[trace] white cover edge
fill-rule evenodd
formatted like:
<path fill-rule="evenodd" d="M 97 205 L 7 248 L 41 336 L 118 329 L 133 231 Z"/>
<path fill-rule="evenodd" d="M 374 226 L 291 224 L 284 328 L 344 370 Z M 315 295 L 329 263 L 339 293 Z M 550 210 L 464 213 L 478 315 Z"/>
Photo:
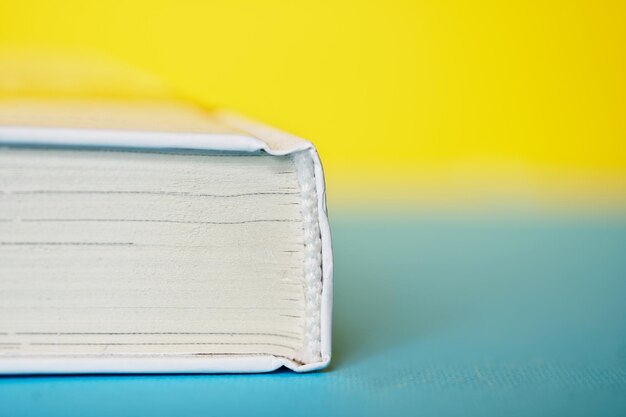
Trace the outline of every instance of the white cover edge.
<path fill-rule="evenodd" d="M 282 361 L 270 355 L 226 357 L 157 356 L 114 356 L 116 357 L 86 356 L 19 358 L 0 358 L 0 374 L 8 375 L 31 374 L 134 374 L 163 373 L 258 373 L 274 371 L 283 365 Z"/>
<path fill-rule="evenodd" d="M 322 245 L 322 293 L 321 316 L 321 361 L 304 365 L 287 359 L 270 356 L 242 356 L 235 358 L 217 358 L 161 357 L 157 358 L 117 357 L 79 358 L 74 357 L 70 360 L 62 358 L 14 359 L 0 359 L 0 374 L 91 373 L 224 373 L 269 372 L 283 366 L 298 372 L 305 372 L 323 369 L 329 364 L 331 357 L 333 265 L 331 237 L 327 212 L 324 173 L 318 153 L 311 142 L 301 139 L 292 142 L 288 148 L 272 149 L 268 142 L 249 132 L 257 128 L 265 135 L 287 136 L 287 134 L 226 113 L 223 122 L 249 134 L 223 134 L 180 132 L 167 132 L 33 127 L 23 126 L 0 126 L 0 143 L 13 144 L 118 147 L 127 148 L 211 150 L 253 152 L 262 150 L 272 155 L 285 155 L 301 151 L 310 151 L 314 162 L 318 203 L 319 222 Z M 297 139 L 289 135 L 289 139 Z"/>

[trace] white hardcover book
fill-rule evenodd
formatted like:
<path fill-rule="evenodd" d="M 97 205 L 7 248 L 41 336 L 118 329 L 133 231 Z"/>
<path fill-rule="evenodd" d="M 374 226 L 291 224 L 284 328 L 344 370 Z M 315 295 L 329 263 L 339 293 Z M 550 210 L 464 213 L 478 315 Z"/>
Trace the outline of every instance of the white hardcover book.
<path fill-rule="evenodd" d="M 170 373 L 265 372 L 284 366 L 299 372 L 321 369 L 329 363 L 331 351 L 332 257 L 322 167 L 312 143 L 225 113 L 210 111 L 182 102 L 146 100 L 110 101 L 8 99 L 0 101 L 0 374 L 81 373 Z"/>

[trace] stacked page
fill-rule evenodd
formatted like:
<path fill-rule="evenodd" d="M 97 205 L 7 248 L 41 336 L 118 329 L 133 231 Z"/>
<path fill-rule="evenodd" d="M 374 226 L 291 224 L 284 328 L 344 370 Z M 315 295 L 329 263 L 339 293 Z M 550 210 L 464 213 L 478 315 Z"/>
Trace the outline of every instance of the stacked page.
<path fill-rule="evenodd" d="M 330 360 L 330 322 L 332 262 L 321 167 L 311 143 L 225 114 L 212 114 L 185 104 L 169 102 L 150 103 L 13 101 L 0 104 L 0 179 L 0 373 L 151 372 L 261 372 L 286 366 L 298 371 L 321 369 Z"/>

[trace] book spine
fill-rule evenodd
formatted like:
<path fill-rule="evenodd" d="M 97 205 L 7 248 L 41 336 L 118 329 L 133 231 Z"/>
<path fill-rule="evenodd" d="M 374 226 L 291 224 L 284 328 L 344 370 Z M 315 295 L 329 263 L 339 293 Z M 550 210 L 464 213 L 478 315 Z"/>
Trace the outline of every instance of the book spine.
<path fill-rule="evenodd" d="M 321 326 L 320 319 L 322 295 L 322 244 L 319 225 L 318 200 L 313 159 L 310 151 L 303 151 L 294 153 L 293 158 L 296 169 L 301 192 L 301 201 L 303 225 L 304 255 L 304 280 L 305 300 L 304 343 L 301 361 L 305 363 L 310 363 L 319 361 L 321 357 Z"/>

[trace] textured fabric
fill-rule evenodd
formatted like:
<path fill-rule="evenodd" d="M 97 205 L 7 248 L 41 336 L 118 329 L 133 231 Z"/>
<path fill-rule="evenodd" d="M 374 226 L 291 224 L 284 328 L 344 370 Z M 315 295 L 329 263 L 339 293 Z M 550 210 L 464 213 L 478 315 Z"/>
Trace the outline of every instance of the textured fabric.
<path fill-rule="evenodd" d="M 171 415 L 184 416 L 212 415 L 333 416 L 371 415 L 442 416 L 626 416 L 626 219 L 570 219 L 505 217 L 475 220 L 342 215 L 332 212 L 335 261 L 334 357 L 329 370 L 310 374 L 279 373 L 259 375 L 67 377 L 0 378 L 0 415 L 101 416 Z"/>

